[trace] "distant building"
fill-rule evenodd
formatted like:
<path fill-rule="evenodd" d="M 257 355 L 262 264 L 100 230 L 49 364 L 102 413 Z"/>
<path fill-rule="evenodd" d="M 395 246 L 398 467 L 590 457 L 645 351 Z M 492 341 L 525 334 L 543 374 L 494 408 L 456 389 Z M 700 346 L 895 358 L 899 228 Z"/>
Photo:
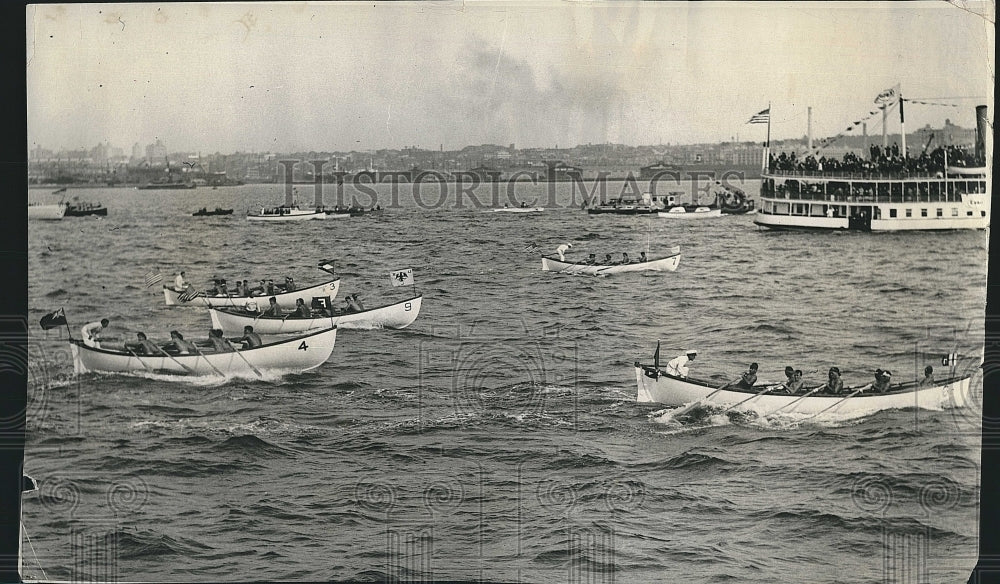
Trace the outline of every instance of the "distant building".
<path fill-rule="evenodd" d="M 146 161 L 151 165 L 166 164 L 167 150 L 165 146 L 159 138 L 154 144 L 147 145 L 146 150 Z"/>
<path fill-rule="evenodd" d="M 640 167 L 640 180 L 648 180 L 669 171 L 673 171 L 678 172 L 683 170 L 682 167 L 672 164 L 666 162 L 661 160 L 651 165 Z"/>

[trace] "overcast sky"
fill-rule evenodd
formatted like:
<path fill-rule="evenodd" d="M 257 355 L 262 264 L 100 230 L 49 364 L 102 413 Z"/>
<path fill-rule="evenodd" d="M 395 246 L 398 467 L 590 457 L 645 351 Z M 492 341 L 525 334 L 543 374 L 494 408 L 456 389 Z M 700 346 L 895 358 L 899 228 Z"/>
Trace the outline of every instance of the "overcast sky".
<path fill-rule="evenodd" d="M 174 4 L 41 5 L 27 8 L 28 148 L 92 147 L 105 140 L 126 150 L 162 139 L 169 150 L 236 151 L 361 150 L 410 147 L 455 149 L 482 142 L 535 148 L 609 142 L 633 145 L 764 139 L 765 126 L 744 123 L 771 102 L 774 139 L 806 135 L 806 106 L 813 106 L 813 136 L 835 135 L 868 113 L 878 92 L 899 83 L 905 98 L 933 98 L 962 107 L 907 105 L 907 129 L 952 122 L 973 128 L 975 104 L 992 104 L 995 55 L 992 3 L 725 3 L 463 2 L 412 3 Z M 869 134 L 880 133 L 880 118 L 869 123 Z M 896 115 L 889 131 L 899 131 Z"/>

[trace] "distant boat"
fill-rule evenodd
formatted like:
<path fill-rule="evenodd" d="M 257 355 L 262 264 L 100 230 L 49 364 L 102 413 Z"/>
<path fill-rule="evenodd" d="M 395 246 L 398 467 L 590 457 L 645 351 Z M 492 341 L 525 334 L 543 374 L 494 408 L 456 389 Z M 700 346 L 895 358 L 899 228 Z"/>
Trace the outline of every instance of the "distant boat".
<path fill-rule="evenodd" d="M 545 210 L 544 207 L 528 207 L 523 201 L 520 206 L 512 207 L 506 205 L 502 208 L 489 209 L 487 212 L 497 212 L 522 213 L 541 212 Z"/>
<path fill-rule="evenodd" d="M 63 193 L 67 191 L 67 187 L 63 187 L 51 192 L 53 193 L 50 194 L 59 194 Z"/>
<path fill-rule="evenodd" d="M 675 205 L 667 208 L 657 213 L 660 218 L 671 218 L 696 219 L 718 217 L 722 217 L 722 209 L 717 207 L 712 207 L 689 205 Z"/>
<path fill-rule="evenodd" d="M 323 208 L 313 209 L 302 209 L 295 205 L 282 205 L 282 206 L 267 208 L 261 207 L 258 213 L 248 213 L 247 217 L 248 221 L 268 222 L 295 221 L 325 219 L 327 218 L 327 212 Z"/>
<path fill-rule="evenodd" d="M 193 213 L 192 212 L 192 216 L 213 216 L 232 215 L 234 211 L 233 209 L 223 209 L 218 207 L 212 211 L 207 210 L 207 208 L 203 208 Z"/>
<path fill-rule="evenodd" d="M 92 215 L 99 216 L 107 216 L 108 212 L 107 208 L 99 203 L 81 203 L 77 202 L 68 204 L 65 214 L 68 218 L 70 216 L 76 217 Z"/>
<path fill-rule="evenodd" d="M 136 187 L 136 189 L 143 190 L 181 189 L 194 189 L 197 185 L 192 182 L 150 182 L 145 185 Z"/>
<path fill-rule="evenodd" d="M 630 215 L 651 214 L 656 213 L 658 209 L 654 207 L 647 193 L 642 201 L 633 197 L 621 197 L 599 204 L 587 208 L 588 214 L 611 214 Z"/>
<path fill-rule="evenodd" d="M 609 264 L 578 262 L 572 262 L 560 259 L 556 256 L 542 256 L 542 270 L 560 273 L 602 275 L 627 272 L 648 271 L 676 271 L 681 257 L 679 245 L 670 249 L 667 256 L 640 261 L 635 261 L 625 264 Z"/>
<path fill-rule="evenodd" d="M 29 203 L 27 207 L 28 219 L 61 220 L 66 213 L 67 205 L 63 203 L 55 204 L 51 204 Z"/>

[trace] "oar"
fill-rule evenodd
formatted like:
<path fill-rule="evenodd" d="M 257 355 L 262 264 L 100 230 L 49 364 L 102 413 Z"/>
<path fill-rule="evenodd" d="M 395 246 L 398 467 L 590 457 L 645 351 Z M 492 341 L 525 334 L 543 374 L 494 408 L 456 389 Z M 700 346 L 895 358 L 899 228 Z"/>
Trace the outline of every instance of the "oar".
<path fill-rule="evenodd" d="M 246 358 L 239 350 L 232 346 L 234 352 L 239 355 L 242 360 L 259 376 L 257 377 L 263 378 L 262 373 L 252 364 Z"/>
<path fill-rule="evenodd" d="M 675 418 L 686 413 L 691 410 L 700 405 L 705 401 L 709 399 L 724 389 L 730 383 L 728 382 L 703 398 L 697 400 L 691 404 L 673 412 L 671 417 Z"/>
<path fill-rule="evenodd" d="M 225 374 L 220 370 L 209 360 L 207 356 L 203 354 L 192 341 L 192 345 L 196 354 L 201 357 L 205 358 L 209 366 L 221 377 L 225 377 Z"/>
<path fill-rule="evenodd" d="M 803 422 L 807 421 L 827 411 L 860 393 L 863 391 L 863 388 L 854 391 L 842 399 L 827 407 L 813 415 L 801 421 Z"/>
<path fill-rule="evenodd" d="M 755 398 L 763 395 L 781 386 L 770 385 L 772 386 L 767 386 L 761 391 L 727 408 L 721 413 L 725 413 L 737 407 L 742 404 L 747 402 Z"/>
<path fill-rule="evenodd" d="M 157 346 L 157 348 L 159 351 L 185 370 L 190 374 L 195 374 L 194 370 L 186 366 L 182 363 L 178 361 L 161 347 Z"/>
<path fill-rule="evenodd" d="M 149 366 L 134 352 L 126 345 L 124 347 L 132 356 L 136 357 L 146 370 L 150 372 L 154 372 L 154 370 Z"/>
<path fill-rule="evenodd" d="M 826 387 L 825 384 L 817 387 L 809 391 L 798 398 L 781 407 L 774 411 L 767 414 L 768 416 L 776 413 L 794 404 Z"/>

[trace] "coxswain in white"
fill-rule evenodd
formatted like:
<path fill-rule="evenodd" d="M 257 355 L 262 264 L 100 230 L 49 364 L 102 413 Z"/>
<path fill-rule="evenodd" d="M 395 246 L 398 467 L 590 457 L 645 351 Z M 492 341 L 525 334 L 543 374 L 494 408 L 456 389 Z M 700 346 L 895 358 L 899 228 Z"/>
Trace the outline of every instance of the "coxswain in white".
<path fill-rule="evenodd" d="M 571 243 L 569 244 L 564 244 L 558 247 L 556 251 L 559 256 L 560 261 L 565 261 L 565 254 L 569 249 L 573 247 Z"/>
<path fill-rule="evenodd" d="M 185 271 L 182 271 L 175 277 L 174 286 L 175 291 L 180 292 L 184 292 L 190 285 L 185 278 Z"/>
<path fill-rule="evenodd" d="M 81 329 L 84 344 L 91 347 L 100 348 L 100 335 L 109 325 L 109 320 L 105 318 L 99 321 L 93 322 L 86 325 Z"/>
<path fill-rule="evenodd" d="M 666 373 L 674 376 L 683 377 L 687 377 L 689 371 L 687 366 L 688 362 L 694 360 L 697 354 L 697 350 L 687 350 L 681 355 L 676 357 L 667 363 L 666 368 Z"/>

